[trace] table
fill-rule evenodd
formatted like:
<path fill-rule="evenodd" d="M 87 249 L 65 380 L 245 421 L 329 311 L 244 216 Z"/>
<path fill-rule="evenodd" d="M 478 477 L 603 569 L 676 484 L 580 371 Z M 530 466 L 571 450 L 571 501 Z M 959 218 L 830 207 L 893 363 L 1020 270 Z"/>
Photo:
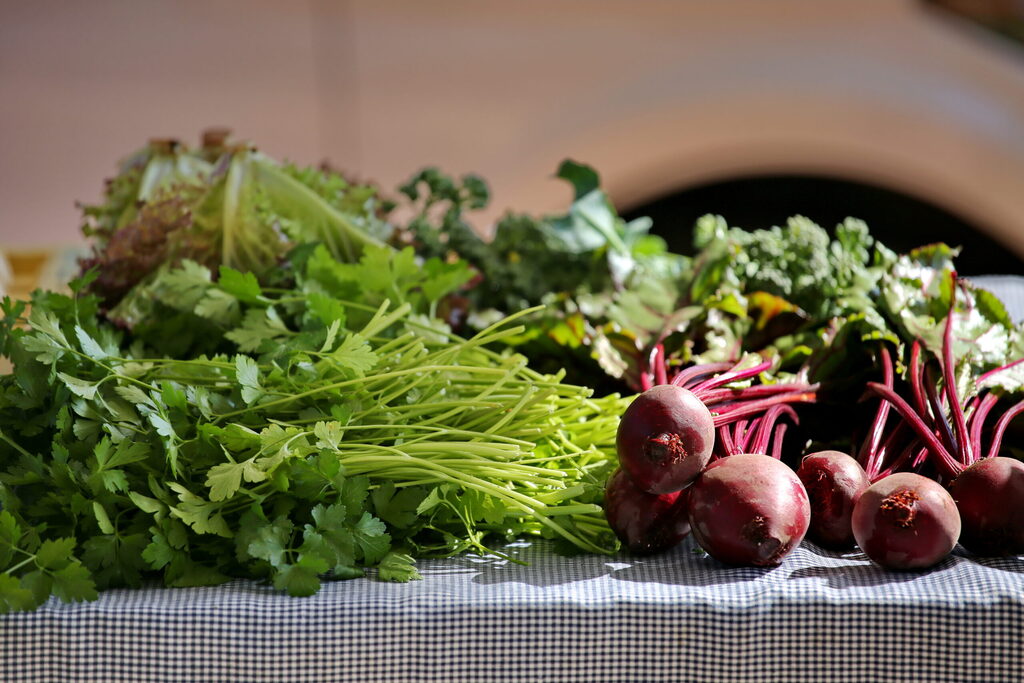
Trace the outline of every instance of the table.
<path fill-rule="evenodd" d="M 472 556 L 421 562 L 424 580 L 402 585 L 366 578 L 330 583 L 314 598 L 290 598 L 257 583 L 238 581 L 214 588 L 117 590 L 104 592 L 96 603 L 65 605 L 53 599 L 37 612 L 0 617 L 0 681 L 290 681 L 647 681 L 1024 681 L 1024 558 L 976 559 L 959 549 L 935 568 L 919 574 L 880 570 L 857 551 L 841 555 L 806 542 L 775 569 L 731 568 L 703 555 L 688 538 L 680 547 L 658 556 L 560 556 L 545 542 L 518 542 L 505 550 L 530 566 Z"/>
<path fill-rule="evenodd" d="M 977 559 L 960 550 L 923 574 L 883 571 L 860 553 L 832 553 L 806 542 L 775 569 L 727 568 L 700 552 L 689 538 L 672 552 L 650 557 L 560 556 L 545 542 L 519 542 L 505 550 L 530 566 L 472 556 L 421 562 L 424 580 L 400 586 L 368 578 L 327 584 L 317 596 L 297 600 L 252 582 L 237 581 L 216 588 L 119 590 L 104 592 L 96 603 L 67 605 L 52 600 L 35 613 L 0 616 L 0 682 L 84 682 L 277 681 L 514 682 L 683 681 L 827 681 L 1024 682 L 1024 558 Z M 999 295 L 1016 321 L 1024 320 L 1024 280 L 1014 276 L 971 278 Z"/>

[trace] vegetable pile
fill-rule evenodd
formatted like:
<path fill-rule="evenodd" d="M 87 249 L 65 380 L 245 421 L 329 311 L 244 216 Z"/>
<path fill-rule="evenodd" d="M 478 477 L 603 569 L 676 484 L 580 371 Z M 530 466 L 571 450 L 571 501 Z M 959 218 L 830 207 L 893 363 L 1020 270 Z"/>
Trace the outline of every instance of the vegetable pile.
<path fill-rule="evenodd" d="M 500 554 L 500 543 L 522 536 L 545 537 L 574 552 L 663 552 L 690 534 L 711 555 L 727 563 L 776 566 L 807 537 L 831 548 L 860 548 L 883 566 L 906 569 L 932 566 L 960 541 L 975 554 L 1024 553 L 1024 466 L 1013 449 L 1012 420 L 1024 407 L 1010 398 L 1024 386 L 1024 336 L 996 297 L 955 276 L 955 250 L 938 244 L 895 255 L 852 218 L 830 233 L 800 216 L 775 229 L 747 232 L 711 215 L 697 222 L 693 258 L 669 253 L 648 220 L 622 221 L 591 168 L 566 160 L 557 175 L 574 187 L 574 201 L 563 216 L 506 215 L 487 240 L 470 224 L 470 214 L 488 202 L 487 184 L 474 175 L 455 180 L 430 167 L 412 177 L 395 201 L 330 169 L 284 165 L 215 130 L 195 149 L 167 139 L 154 141 L 124 162 L 99 205 L 82 208 L 92 251 L 66 293 L 36 291 L 29 301 L 3 300 L 0 349 L 13 370 L 0 378 L 0 611 L 35 609 L 52 595 L 67 601 L 95 598 L 97 590 L 158 579 L 168 586 L 210 585 L 237 578 L 261 579 L 293 595 L 310 595 L 326 580 L 371 575 L 395 582 L 418 578 L 415 559 L 471 551 Z"/>
<path fill-rule="evenodd" d="M 783 409 L 796 419 L 793 404 L 814 402 L 831 390 L 830 404 L 838 404 L 846 377 L 823 372 L 817 358 L 849 352 L 835 343 L 809 352 L 796 376 L 758 385 L 736 385 L 773 366 L 768 360 L 744 372 L 727 363 L 690 366 L 668 382 L 668 371 L 656 365 L 654 386 L 641 393 L 622 416 L 616 448 L 623 475 L 639 490 L 635 504 L 660 509 L 658 497 L 674 495 L 688 502 L 687 524 L 699 546 L 726 564 L 777 566 L 807 533 L 819 544 L 839 550 L 858 546 L 874 562 L 891 569 L 924 569 L 947 557 L 961 538 L 965 548 L 979 555 L 1014 555 L 1024 553 L 1021 522 L 1024 505 L 1024 462 L 1003 455 L 1003 437 L 1014 418 L 1024 410 L 1024 400 L 1009 405 L 993 426 L 985 422 L 992 411 L 1019 387 L 1020 359 L 1006 362 L 1005 352 L 1019 345 L 1019 331 L 1012 329 L 998 300 L 960 280 L 947 259 L 941 268 L 918 268 L 919 293 L 935 282 L 944 318 L 924 321 L 888 311 L 870 311 L 875 320 L 859 342 L 876 341 L 883 382 L 864 382 L 865 393 L 881 398 L 866 430 L 846 443 L 859 459 L 837 450 L 813 451 L 813 434 L 803 456 L 790 459 L 795 471 L 782 463 L 784 424 L 772 426 Z M 664 536 L 645 540 L 659 529 L 618 523 L 624 503 L 619 500 L 607 513 L 613 529 L 630 548 L 669 548 Z M 907 356 L 904 387 L 898 387 L 888 340 L 894 339 L 896 352 Z M 901 257 L 881 287 L 908 284 Z M 940 245 L 910 255 L 915 260 L 926 254 L 949 256 L 950 252 Z M 908 345 L 902 340 L 912 323 L 922 332 Z M 808 386 L 798 379 L 817 371 L 820 382 Z M 709 428 L 697 434 L 692 425 L 697 424 L 718 426 L 717 439 Z M 920 301 L 910 300 L 910 311 L 923 309 Z M 614 478 L 609 486 L 624 491 L 625 485 Z M 958 360 L 957 341 L 967 342 Z M 986 344 L 985 335 L 998 339 L 997 345 Z M 922 360 L 922 354 L 934 355 L 934 364 Z M 659 343 L 653 357 L 663 354 Z"/>

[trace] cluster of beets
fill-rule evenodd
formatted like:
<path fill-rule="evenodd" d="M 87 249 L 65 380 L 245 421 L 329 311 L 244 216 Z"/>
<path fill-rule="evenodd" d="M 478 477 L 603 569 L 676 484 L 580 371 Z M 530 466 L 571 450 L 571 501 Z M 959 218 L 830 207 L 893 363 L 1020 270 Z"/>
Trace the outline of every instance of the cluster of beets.
<path fill-rule="evenodd" d="M 868 384 L 868 391 L 881 399 L 874 420 L 856 457 L 833 450 L 805 454 L 795 472 L 780 459 L 783 418 L 797 419 L 790 404 L 815 400 L 815 385 L 787 384 L 730 388 L 725 386 L 763 371 L 767 365 L 741 370 L 719 365 L 693 366 L 668 381 L 663 372 L 624 412 L 616 437 L 620 467 L 607 482 L 605 509 L 611 527 L 630 551 L 649 554 L 677 545 L 691 530 L 697 543 L 712 557 L 732 565 L 775 566 L 807 536 L 823 547 L 840 550 L 858 545 L 871 560 L 890 569 L 924 569 L 944 559 L 959 541 L 966 549 L 983 556 L 1024 554 L 1024 462 L 998 455 L 1007 424 L 1024 409 L 1024 400 L 1005 411 L 993 428 L 985 424 L 1000 396 L 983 388 L 963 405 L 958 394 L 952 352 L 952 311 L 946 322 L 942 355 L 937 359 L 942 381 L 921 360 L 921 345 L 912 345 L 905 399 L 895 387 L 892 362 L 886 349 L 882 349 L 883 382 Z M 977 379 L 982 388 L 990 373 Z M 989 440 L 983 455 L 982 440 Z"/>

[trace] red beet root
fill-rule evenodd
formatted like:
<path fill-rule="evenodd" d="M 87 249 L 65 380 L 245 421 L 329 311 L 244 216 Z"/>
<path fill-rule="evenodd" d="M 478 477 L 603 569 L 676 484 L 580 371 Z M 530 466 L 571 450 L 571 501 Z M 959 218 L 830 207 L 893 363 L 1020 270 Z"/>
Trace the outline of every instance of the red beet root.
<path fill-rule="evenodd" d="M 665 550 L 678 544 L 690 531 L 687 515 L 687 490 L 658 495 L 648 493 L 637 487 L 623 470 L 619 469 L 608 480 L 605 496 L 605 512 L 610 526 L 622 543 L 633 553 L 648 554 Z"/>
<path fill-rule="evenodd" d="M 811 504 L 811 519 L 808 534 L 811 539 L 825 547 L 838 549 L 851 548 L 855 543 L 851 523 L 852 512 L 857 499 L 871 485 L 863 468 L 853 457 L 838 451 L 822 451 L 805 456 L 796 473 L 805 487 Z"/>
<path fill-rule="evenodd" d="M 690 391 L 674 385 L 658 385 L 640 394 L 623 413 L 618 429 L 616 443 L 620 464 L 637 486 L 648 493 L 661 494 L 679 491 L 688 485 L 705 467 L 710 459 L 714 442 L 714 421 L 707 407 Z"/>
<path fill-rule="evenodd" d="M 763 566 L 779 565 L 788 553 L 798 546 L 808 529 L 811 511 L 806 491 L 794 472 L 783 463 L 769 456 L 757 454 L 738 454 L 715 460 L 690 487 L 690 524 L 694 537 L 703 549 L 718 560 L 729 564 Z"/>
<path fill-rule="evenodd" d="M 975 553 L 984 556 L 1015 555 L 1024 554 L 1024 463 L 1008 457 L 993 457 L 980 460 L 960 473 L 948 488 L 960 513 L 962 524 L 961 545 Z"/>
<path fill-rule="evenodd" d="M 871 486 L 861 495 L 854 507 L 852 522 L 853 533 L 858 544 L 871 560 L 889 569 L 922 569 L 932 566 L 947 556 L 956 544 L 961 528 L 960 516 L 951 495 L 936 482 L 914 473 L 896 473 L 882 479 Z"/>

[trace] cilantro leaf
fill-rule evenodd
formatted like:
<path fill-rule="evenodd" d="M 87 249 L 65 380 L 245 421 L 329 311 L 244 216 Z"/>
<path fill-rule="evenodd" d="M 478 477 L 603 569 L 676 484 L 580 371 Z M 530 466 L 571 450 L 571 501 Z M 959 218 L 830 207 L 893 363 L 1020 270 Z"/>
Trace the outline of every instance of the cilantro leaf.
<path fill-rule="evenodd" d="M 378 563 L 390 549 L 391 537 L 386 532 L 386 526 L 382 521 L 374 517 L 368 512 L 364 512 L 354 528 L 354 537 L 361 551 L 365 562 L 372 565 Z"/>
<path fill-rule="evenodd" d="M 108 357 L 107 351 L 79 325 L 75 325 L 75 333 L 83 352 L 91 358 L 98 360 L 102 360 Z"/>
<path fill-rule="evenodd" d="M 310 313 L 320 320 L 320 322 L 326 325 L 330 325 L 337 322 L 339 326 L 344 324 L 346 320 L 345 307 L 340 301 L 320 292 L 312 292 L 307 295 L 307 307 Z"/>
<path fill-rule="evenodd" d="M 189 559 L 183 555 L 178 555 L 165 570 L 165 583 L 171 587 L 196 587 L 218 585 L 227 582 L 230 578 L 215 568 Z"/>
<path fill-rule="evenodd" d="M 152 539 L 142 552 L 142 557 L 151 568 L 157 570 L 162 569 L 170 564 L 179 554 L 177 550 L 171 547 L 166 537 L 161 533 L 154 529 Z"/>
<path fill-rule="evenodd" d="M 351 333 L 345 337 L 339 347 L 330 354 L 330 358 L 342 366 L 348 368 L 361 375 L 373 369 L 378 361 L 378 357 L 363 337 L 356 333 Z"/>
<path fill-rule="evenodd" d="M 254 539 L 247 548 L 248 554 L 255 558 L 265 560 L 275 567 L 280 569 L 284 565 L 294 526 L 292 522 L 286 518 L 280 517 L 272 523 L 261 526 L 255 534 Z"/>
<path fill-rule="evenodd" d="M 21 347 L 40 363 L 47 365 L 53 365 L 63 356 L 67 349 L 57 340 L 50 336 L 42 334 L 32 334 L 21 338 Z"/>
<path fill-rule="evenodd" d="M 5 614 L 11 612 L 26 611 L 36 608 L 40 603 L 33 591 L 29 588 L 24 586 L 22 581 L 15 577 L 7 574 L 0 574 L 0 614 Z"/>
<path fill-rule="evenodd" d="M 251 458 L 245 461 L 237 463 L 233 462 L 223 463 L 209 468 L 205 484 L 210 488 L 210 501 L 220 501 L 231 497 L 238 491 L 243 478 L 248 482 L 257 482 L 265 480 L 267 475 L 254 464 L 255 458 Z"/>
<path fill-rule="evenodd" d="M 39 306 L 33 308 L 28 317 L 28 323 L 34 329 L 39 331 L 54 340 L 60 347 L 69 348 L 70 346 L 66 337 L 61 329 L 58 317 L 44 308 Z"/>
<path fill-rule="evenodd" d="M 196 305 L 194 309 L 195 314 L 199 316 L 221 324 L 237 324 L 240 308 L 238 299 L 221 289 L 210 289 Z"/>
<path fill-rule="evenodd" d="M 336 449 L 342 440 L 344 433 L 341 424 L 335 421 L 329 422 L 317 422 L 314 426 L 313 433 L 318 438 L 317 445 L 320 448 Z"/>
<path fill-rule="evenodd" d="M 412 525 L 418 517 L 417 511 L 420 505 L 426 497 L 427 492 L 419 487 L 408 487 L 398 490 L 392 482 L 385 482 L 372 492 L 371 496 L 375 511 L 377 516 L 395 528 L 406 528 Z"/>

